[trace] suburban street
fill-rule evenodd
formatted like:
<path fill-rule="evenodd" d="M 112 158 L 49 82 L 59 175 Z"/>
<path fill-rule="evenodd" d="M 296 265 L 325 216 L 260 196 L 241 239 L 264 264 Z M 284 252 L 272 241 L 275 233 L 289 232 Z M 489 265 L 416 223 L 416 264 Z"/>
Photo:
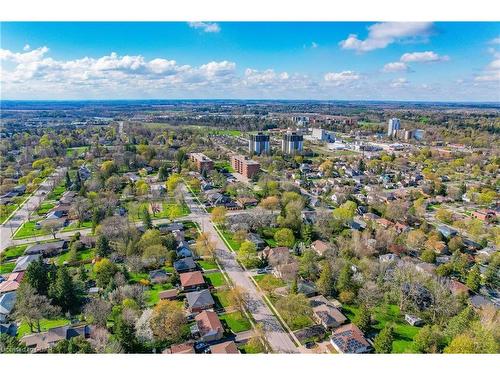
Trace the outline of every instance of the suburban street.
<path fill-rule="evenodd" d="M 219 262 L 233 283 L 235 285 L 240 287 L 248 293 L 250 300 L 248 308 L 249 312 L 257 323 L 262 323 L 267 340 L 273 351 L 279 353 L 298 353 L 299 349 L 295 345 L 291 338 L 281 325 L 270 309 L 265 303 L 262 295 L 251 281 L 249 273 L 242 268 L 237 261 L 235 255 L 226 245 L 219 236 L 212 222 L 208 213 L 198 204 L 193 196 L 185 189 L 185 200 L 191 211 L 190 217 L 200 225 L 201 230 L 210 234 L 212 239 L 216 245 L 216 255 Z"/>
<path fill-rule="evenodd" d="M 0 226 L 0 253 L 4 251 L 9 246 L 18 242 L 12 240 L 12 236 L 16 231 L 29 217 L 31 213 L 35 210 L 39 203 L 45 199 L 45 195 L 51 191 L 52 180 L 58 176 L 64 176 L 66 169 L 64 168 L 57 168 L 52 175 L 47 178 L 24 204 L 12 215 L 10 219 Z M 33 238 L 26 241 L 29 242 L 33 242 Z M 53 236 L 48 236 L 50 240 Z"/>

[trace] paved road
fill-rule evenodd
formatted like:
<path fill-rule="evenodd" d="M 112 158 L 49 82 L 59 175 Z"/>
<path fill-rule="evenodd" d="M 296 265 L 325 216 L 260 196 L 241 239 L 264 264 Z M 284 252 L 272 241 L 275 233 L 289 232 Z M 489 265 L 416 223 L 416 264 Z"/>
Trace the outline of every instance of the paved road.
<path fill-rule="evenodd" d="M 243 288 L 248 294 L 250 298 L 248 309 L 251 314 L 257 323 L 262 323 L 266 338 L 274 352 L 281 353 L 298 353 L 299 351 L 288 334 L 283 328 L 264 301 L 262 295 L 257 289 L 251 280 L 249 273 L 242 268 L 236 260 L 235 254 L 229 250 L 217 233 L 214 226 L 211 221 L 209 216 L 184 187 L 186 201 L 191 211 L 191 219 L 197 221 L 203 231 L 209 233 L 216 246 L 216 255 L 219 262 L 226 272 L 233 284 Z"/>
<path fill-rule="evenodd" d="M 11 237 L 20 226 L 28 219 L 30 214 L 35 210 L 39 203 L 45 199 L 45 195 L 51 191 L 52 180 L 58 176 L 64 176 L 66 169 L 64 168 L 57 168 L 52 175 L 45 180 L 34 193 L 14 214 L 7 222 L 0 226 L 0 253 L 7 247 L 14 243 Z M 30 242 L 34 242 L 32 238 Z"/>

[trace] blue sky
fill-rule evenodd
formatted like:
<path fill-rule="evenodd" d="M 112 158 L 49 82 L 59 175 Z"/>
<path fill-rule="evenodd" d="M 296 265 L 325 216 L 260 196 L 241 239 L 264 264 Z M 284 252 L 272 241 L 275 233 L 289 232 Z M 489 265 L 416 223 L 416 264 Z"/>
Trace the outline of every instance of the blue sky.
<path fill-rule="evenodd" d="M 500 23 L 394 23 L 390 22 L 364 23 L 337 22 L 327 23 L 286 22 L 266 23 L 261 22 L 137 23 L 108 22 L 104 23 L 1 23 L 1 94 L 4 99 L 232 98 L 321 99 L 500 101 Z"/>

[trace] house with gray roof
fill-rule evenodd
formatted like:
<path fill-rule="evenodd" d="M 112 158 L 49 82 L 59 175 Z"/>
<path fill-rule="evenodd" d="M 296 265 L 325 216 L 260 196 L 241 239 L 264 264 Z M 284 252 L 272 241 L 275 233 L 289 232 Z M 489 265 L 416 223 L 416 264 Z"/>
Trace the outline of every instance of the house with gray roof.
<path fill-rule="evenodd" d="M 215 305 L 212 295 L 208 289 L 204 289 L 204 290 L 186 293 L 186 298 L 190 312 L 200 312 L 204 310 L 213 308 Z"/>

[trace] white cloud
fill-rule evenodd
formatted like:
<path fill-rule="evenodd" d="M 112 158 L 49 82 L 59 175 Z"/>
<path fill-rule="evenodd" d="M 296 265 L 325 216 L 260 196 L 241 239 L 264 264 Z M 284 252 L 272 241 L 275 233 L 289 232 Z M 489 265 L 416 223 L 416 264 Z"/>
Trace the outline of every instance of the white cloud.
<path fill-rule="evenodd" d="M 492 44 L 500 44 L 500 36 L 497 37 L 493 39 L 488 43 Z"/>
<path fill-rule="evenodd" d="M 361 77 L 360 76 L 359 74 L 353 71 L 347 70 L 349 71 L 335 72 L 329 72 L 324 75 L 324 81 L 335 86 L 337 86 L 352 82 L 357 80 Z"/>
<path fill-rule="evenodd" d="M 23 51 L 29 51 L 31 48 L 29 44 L 25 44 L 24 48 L 23 46 Z"/>
<path fill-rule="evenodd" d="M 448 56 L 440 56 L 436 53 L 432 51 L 427 51 L 423 52 L 420 52 L 406 53 L 401 56 L 400 61 L 405 63 L 420 62 L 429 62 L 446 61 L 450 60 Z"/>
<path fill-rule="evenodd" d="M 494 59 L 485 67 L 481 73 L 475 77 L 475 81 L 480 82 L 496 82 L 500 81 L 500 52 L 494 49 L 489 49 L 489 53 L 493 55 Z"/>
<path fill-rule="evenodd" d="M 406 78 L 397 78 L 391 82 L 390 87 L 394 88 L 398 88 L 405 87 L 408 85 L 408 82 Z"/>
<path fill-rule="evenodd" d="M 197 29 L 202 29 L 204 32 L 209 33 L 216 33 L 220 32 L 221 28 L 220 28 L 219 24 L 215 23 L 205 22 L 189 22 L 189 26 L 192 28 Z"/>
<path fill-rule="evenodd" d="M 406 53 L 401 56 L 399 62 L 391 62 L 384 65 L 382 71 L 387 73 L 409 71 L 410 69 L 408 64 L 413 63 L 424 63 L 444 61 L 448 61 L 450 57 L 446 56 L 442 56 L 432 51 L 427 51 L 421 52 Z"/>
<path fill-rule="evenodd" d="M 406 63 L 402 62 L 392 62 L 384 65 L 383 70 L 385 72 L 398 72 L 407 71 L 408 69 L 408 67 Z"/>
<path fill-rule="evenodd" d="M 433 23 L 429 22 L 385 22 L 383 23 L 377 23 L 368 27 L 368 37 L 364 40 L 360 40 L 356 34 L 350 34 L 347 39 L 341 41 L 339 44 L 343 49 L 351 49 L 360 52 L 365 52 L 386 47 L 394 42 L 411 40 L 411 39 L 427 37 L 431 32 Z"/>

